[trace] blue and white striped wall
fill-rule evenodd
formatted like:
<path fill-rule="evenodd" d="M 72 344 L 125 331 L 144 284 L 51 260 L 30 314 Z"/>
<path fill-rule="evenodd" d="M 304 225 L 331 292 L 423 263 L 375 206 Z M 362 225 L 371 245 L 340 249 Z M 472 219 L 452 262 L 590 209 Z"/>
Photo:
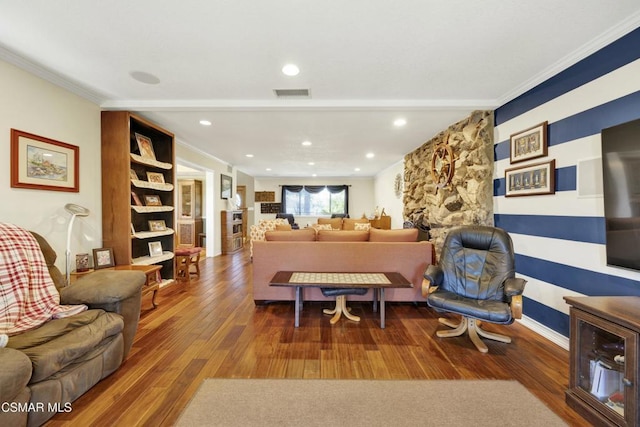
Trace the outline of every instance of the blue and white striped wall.
<path fill-rule="evenodd" d="M 562 296 L 640 295 L 640 272 L 606 266 L 604 206 L 602 195 L 585 197 L 578 194 L 578 168 L 582 161 L 601 157 L 601 129 L 640 118 L 640 27 L 499 108 L 495 112 L 495 138 L 494 213 L 496 226 L 506 229 L 512 236 L 516 253 L 517 276 L 528 280 L 524 295 L 524 322 L 547 331 L 561 338 L 569 336 L 569 309 Z M 531 127 L 548 120 L 548 157 L 531 160 L 526 164 L 555 159 L 555 195 L 549 195 L 505 198 L 504 170 L 511 167 L 509 157 L 509 135 Z"/>

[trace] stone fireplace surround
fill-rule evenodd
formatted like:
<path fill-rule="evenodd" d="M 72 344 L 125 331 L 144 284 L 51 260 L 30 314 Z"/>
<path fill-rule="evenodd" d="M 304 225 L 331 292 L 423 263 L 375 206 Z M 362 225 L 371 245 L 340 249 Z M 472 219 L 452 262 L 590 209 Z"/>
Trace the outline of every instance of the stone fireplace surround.
<path fill-rule="evenodd" d="M 430 227 L 430 241 L 434 244 L 439 260 L 439 251 L 450 228 L 460 225 L 473 224 L 493 226 L 493 171 L 494 161 L 493 138 L 494 128 L 493 111 L 474 111 L 469 117 L 453 125 L 404 157 L 404 192 L 403 196 L 404 218 L 418 225 L 424 225 Z M 448 185 L 439 188 L 431 174 L 431 160 L 435 147 L 445 142 L 452 150 L 454 162 L 454 172 Z"/>

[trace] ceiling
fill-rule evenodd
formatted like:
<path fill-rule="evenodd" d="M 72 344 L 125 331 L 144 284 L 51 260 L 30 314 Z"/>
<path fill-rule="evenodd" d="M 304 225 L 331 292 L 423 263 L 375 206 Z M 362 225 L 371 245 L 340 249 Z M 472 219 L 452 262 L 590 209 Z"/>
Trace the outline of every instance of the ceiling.
<path fill-rule="evenodd" d="M 0 57 L 95 102 L 105 109 L 125 109 L 137 112 L 174 132 L 179 142 L 235 166 L 240 171 L 256 177 L 275 176 L 370 177 L 402 160 L 403 156 L 476 109 L 494 109 L 640 25 L 640 2 L 636 0 L 523 0 L 519 1 L 427 0 L 234 0 L 110 0 L 40 0 L 20 1 L 0 0 Z M 309 98 L 277 98 L 273 89 L 309 89 Z M 296 63 L 301 72 L 295 77 L 285 76 L 280 69 L 287 63 Z M 407 123 L 402 127 L 394 127 L 393 120 L 403 117 Z M 210 120 L 211 126 L 199 125 L 201 119 Z M 300 145 L 305 139 L 313 143 L 308 147 Z"/>

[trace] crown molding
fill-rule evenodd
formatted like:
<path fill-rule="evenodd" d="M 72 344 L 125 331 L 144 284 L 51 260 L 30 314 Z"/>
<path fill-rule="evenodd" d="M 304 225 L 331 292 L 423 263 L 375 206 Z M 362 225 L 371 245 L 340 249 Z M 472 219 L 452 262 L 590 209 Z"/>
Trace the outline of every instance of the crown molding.
<path fill-rule="evenodd" d="M 105 96 L 81 84 L 66 78 L 55 72 L 40 64 L 25 58 L 8 49 L 4 46 L 0 44 L 0 59 L 5 61 L 42 79 L 69 91 L 100 106 L 106 100 Z"/>
<path fill-rule="evenodd" d="M 100 106 L 105 109 L 143 111 L 267 111 L 320 111 L 324 110 L 339 111 L 381 111 L 402 109 L 410 111 L 415 110 L 425 111 L 446 109 L 455 110 L 481 110 L 494 109 L 499 105 L 496 99 L 462 100 L 382 100 L 378 99 L 368 100 L 273 100 L 212 100 L 112 100 L 106 101 Z"/>
<path fill-rule="evenodd" d="M 619 24 L 602 33 L 597 37 L 583 45 L 554 64 L 548 67 L 539 74 L 522 83 L 498 99 L 498 106 L 503 105 L 542 83 L 615 41 L 632 31 L 640 27 L 640 12 L 631 15 Z"/>

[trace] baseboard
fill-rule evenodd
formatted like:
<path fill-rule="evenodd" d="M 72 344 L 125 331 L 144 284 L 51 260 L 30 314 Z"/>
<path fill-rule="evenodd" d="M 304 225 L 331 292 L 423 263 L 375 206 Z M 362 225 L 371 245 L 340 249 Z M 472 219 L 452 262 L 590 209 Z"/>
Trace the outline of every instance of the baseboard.
<path fill-rule="evenodd" d="M 555 344 L 568 351 L 569 349 L 569 338 L 559 333 L 528 317 L 523 315 L 522 319 L 518 320 L 519 323 L 537 333 Z"/>

